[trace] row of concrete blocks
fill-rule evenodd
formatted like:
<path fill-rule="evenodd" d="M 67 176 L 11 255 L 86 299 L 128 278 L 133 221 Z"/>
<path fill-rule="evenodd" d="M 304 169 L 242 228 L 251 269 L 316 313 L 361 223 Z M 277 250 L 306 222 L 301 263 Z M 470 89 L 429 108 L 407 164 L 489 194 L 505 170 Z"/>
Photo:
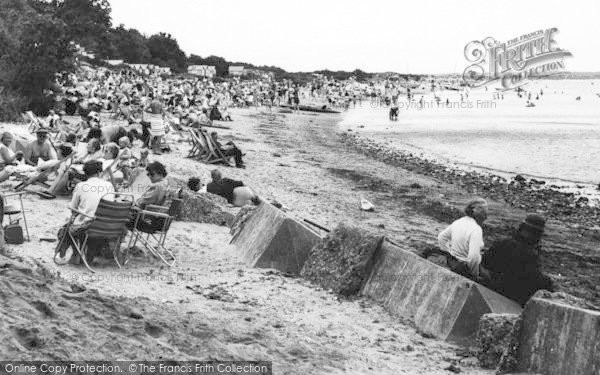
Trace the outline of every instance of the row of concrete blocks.
<path fill-rule="evenodd" d="M 360 293 L 371 298 L 384 306 L 392 314 L 410 318 L 421 331 L 442 339 L 460 344 L 472 344 L 481 316 L 488 313 L 522 314 L 524 328 L 520 332 L 517 360 L 518 371 L 555 375 L 585 375 L 600 374 L 600 313 L 567 305 L 544 299 L 533 298 L 522 310 L 518 304 L 470 280 L 383 241 L 374 256 L 373 268 Z M 251 267 L 272 268 L 288 273 L 299 274 L 313 247 L 322 241 L 322 237 L 309 228 L 268 203 L 263 203 L 254 212 L 232 242 L 236 244 L 244 261 Z"/>

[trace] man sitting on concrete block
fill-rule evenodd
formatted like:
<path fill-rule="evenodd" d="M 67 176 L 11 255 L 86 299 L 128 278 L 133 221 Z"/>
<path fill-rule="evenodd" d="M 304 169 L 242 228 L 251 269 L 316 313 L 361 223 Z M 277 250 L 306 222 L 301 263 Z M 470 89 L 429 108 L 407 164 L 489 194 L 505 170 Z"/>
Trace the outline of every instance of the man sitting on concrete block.
<path fill-rule="evenodd" d="M 481 265 L 482 256 L 481 251 L 484 246 L 482 227 L 483 222 L 487 219 L 487 202 L 482 198 L 475 198 L 469 202 L 465 208 L 465 216 L 455 221 L 438 235 L 438 240 L 440 248 L 449 255 L 447 258 L 448 265 L 452 271 L 474 280 L 487 279 L 489 274 Z"/>
<path fill-rule="evenodd" d="M 544 232 L 545 218 L 535 214 L 530 214 L 519 226 L 518 230 L 513 237 L 500 240 L 493 244 L 483 257 L 482 264 L 490 273 L 490 280 L 485 283 L 490 288 L 524 305 L 535 292 L 542 289 L 554 291 L 552 280 L 541 272 L 540 261 L 541 248 L 540 241 Z"/>

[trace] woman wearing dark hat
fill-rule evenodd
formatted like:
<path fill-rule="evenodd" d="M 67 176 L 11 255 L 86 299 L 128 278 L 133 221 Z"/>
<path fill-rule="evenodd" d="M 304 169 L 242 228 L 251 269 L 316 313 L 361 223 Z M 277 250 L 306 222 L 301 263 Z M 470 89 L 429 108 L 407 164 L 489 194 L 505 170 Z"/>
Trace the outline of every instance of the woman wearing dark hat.
<path fill-rule="evenodd" d="M 490 288 L 524 305 L 537 290 L 544 289 L 554 291 L 552 280 L 541 272 L 540 258 L 541 250 L 540 242 L 544 232 L 545 219 L 538 214 L 529 214 L 521 224 L 513 237 L 496 241 L 483 256 L 482 265 L 491 273 L 491 277 L 487 284 Z"/>

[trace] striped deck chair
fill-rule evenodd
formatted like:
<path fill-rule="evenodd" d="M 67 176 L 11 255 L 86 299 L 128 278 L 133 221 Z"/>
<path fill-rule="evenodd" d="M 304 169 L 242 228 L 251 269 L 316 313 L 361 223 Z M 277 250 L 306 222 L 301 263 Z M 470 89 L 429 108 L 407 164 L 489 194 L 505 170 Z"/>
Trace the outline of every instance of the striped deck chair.
<path fill-rule="evenodd" d="M 106 240 L 114 244 L 112 249 L 113 257 L 119 268 L 122 268 L 118 255 L 121 243 L 127 232 L 126 224 L 129 222 L 130 211 L 133 205 L 134 199 L 133 195 L 129 194 L 115 193 L 108 193 L 101 199 L 94 216 L 90 216 L 78 211 L 72 210 L 78 214 L 86 216 L 93 220 L 85 232 L 84 238 L 80 244 L 71 233 L 70 228 L 73 221 L 69 222 L 68 226 L 58 244 L 55 251 L 54 260 L 57 264 L 60 264 L 57 257 L 64 241 L 66 241 L 69 235 L 75 251 L 79 254 L 85 266 L 92 272 L 95 272 L 90 266 L 87 260 L 88 240 Z M 109 200 L 108 196 L 118 197 L 118 201 Z"/>
<path fill-rule="evenodd" d="M 204 140 L 209 150 L 210 154 L 209 158 L 206 162 L 213 164 L 216 163 L 221 163 L 231 167 L 230 157 L 225 157 L 221 151 L 214 143 L 212 137 L 205 131 L 201 130 L 197 133 L 199 138 Z"/>
<path fill-rule="evenodd" d="M 190 158 L 194 158 L 203 161 L 210 159 L 210 151 L 207 145 L 206 145 L 204 137 L 200 137 L 194 129 L 189 129 L 188 131 L 191 135 L 190 141 L 192 145 L 192 148 L 186 157 Z"/>

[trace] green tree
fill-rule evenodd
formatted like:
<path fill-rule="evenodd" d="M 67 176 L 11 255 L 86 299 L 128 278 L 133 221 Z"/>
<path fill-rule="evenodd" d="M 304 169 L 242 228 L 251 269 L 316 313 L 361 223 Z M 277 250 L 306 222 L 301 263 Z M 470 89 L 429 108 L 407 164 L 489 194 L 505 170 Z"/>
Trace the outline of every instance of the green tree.
<path fill-rule="evenodd" d="M 3 3 L 0 12 L 0 44 L 1 48 L 0 53 L 0 117 L 5 119 L 10 118 L 25 110 L 30 109 L 36 112 L 45 112 L 52 106 L 57 73 L 74 70 L 73 52 L 66 26 L 61 20 L 55 19 L 48 14 L 40 14 L 24 0 L 2 0 Z"/>
<path fill-rule="evenodd" d="M 177 41 L 169 34 L 161 32 L 161 33 L 153 35 L 149 38 L 147 43 L 151 58 L 151 62 L 156 65 L 169 67 L 176 72 L 182 72 L 186 70 L 187 59 L 185 53 L 180 48 Z"/>
<path fill-rule="evenodd" d="M 96 54 L 98 58 L 103 58 L 111 55 L 110 30 L 112 23 L 110 14 L 111 10 L 110 3 L 106 0 L 52 0 L 51 4 L 53 8 L 54 16 L 63 21 L 67 26 L 67 34 L 72 40 L 86 48 L 87 50 Z M 39 2 L 44 0 L 34 0 Z"/>
<path fill-rule="evenodd" d="M 111 31 L 111 43 L 113 47 L 113 54 L 110 56 L 116 59 L 122 59 L 129 63 L 147 63 L 151 57 L 147 38 L 135 29 L 125 29 L 124 25 L 120 25 Z"/>

